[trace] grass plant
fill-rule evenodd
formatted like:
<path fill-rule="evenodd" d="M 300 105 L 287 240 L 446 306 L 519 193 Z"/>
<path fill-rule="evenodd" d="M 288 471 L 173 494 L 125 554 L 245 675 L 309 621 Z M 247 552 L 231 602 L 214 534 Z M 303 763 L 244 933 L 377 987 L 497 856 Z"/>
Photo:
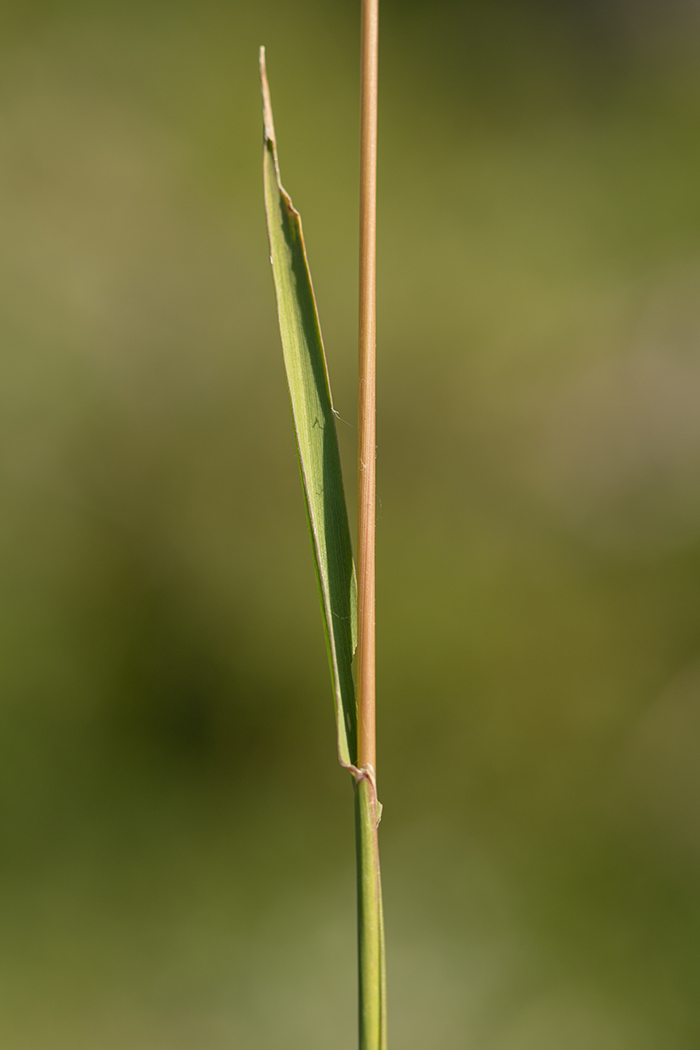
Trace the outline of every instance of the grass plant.
<path fill-rule="evenodd" d="M 328 371 L 300 218 L 281 182 L 273 118 L 263 48 L 260 57 L 264 126 L 264 190 L 268 231 L 282 345 L 335 700 L 339 761 L 353 776 L 355 796 L 358 904 L 359 1042 L 361 1050 L 385 1050 L 387 1044 L 384 932 L 378 845 L 378 826 L 381 812 L 376 785 L 375 684 L 375 633 L 376 265 L 377 48 L 378 40 L 377 0 L 364 0 L 362 24 L 362 90 L 361 123 L 359 380 L 358 393 L 358 579 L 355 572 Z M 354 685 L 353 660 L 357 653 L 357 692 Z"/>

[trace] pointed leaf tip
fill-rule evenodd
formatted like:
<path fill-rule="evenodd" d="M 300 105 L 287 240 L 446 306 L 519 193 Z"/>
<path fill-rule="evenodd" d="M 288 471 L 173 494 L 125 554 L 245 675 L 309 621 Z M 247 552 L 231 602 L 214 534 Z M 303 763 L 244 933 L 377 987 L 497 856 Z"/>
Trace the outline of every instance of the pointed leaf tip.
<path fill-rule="evenodd" d="M 265 47 L 261 46 L 259 50 L 259 63 L 261 87 L 263 103 L 263 120 L 265 141 L 275 143 L 275 137 L 274 124 L 266 68 L 266 62 Z"/>

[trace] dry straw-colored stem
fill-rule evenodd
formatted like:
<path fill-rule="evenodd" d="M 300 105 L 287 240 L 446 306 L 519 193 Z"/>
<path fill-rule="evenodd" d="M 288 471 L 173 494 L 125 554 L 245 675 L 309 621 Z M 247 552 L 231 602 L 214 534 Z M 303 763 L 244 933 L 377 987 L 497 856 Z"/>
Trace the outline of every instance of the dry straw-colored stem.
<path fill-rule="evenodd" d="M 375 666 L 375 557 L 376 487 L 376 216 L 377 146 L 378 32 L 378 0 L 362 0 L 360 231 L 359 319 L 358 468 L 358 766 L 375 772 L 376 767 Z"/>

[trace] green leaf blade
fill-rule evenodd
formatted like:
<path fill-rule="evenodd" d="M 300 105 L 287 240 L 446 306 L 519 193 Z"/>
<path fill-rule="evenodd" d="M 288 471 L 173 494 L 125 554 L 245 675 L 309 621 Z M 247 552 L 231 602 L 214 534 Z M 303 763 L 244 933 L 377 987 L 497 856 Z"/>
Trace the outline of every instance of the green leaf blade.
<path fill-rule="evenodd" d="M 356 763 L 357 712 L 352 666 L 357 637 L 357 590 L 333 406 L 315 298 L 305 250 L 300 216 L 281 184 L 264 58 L 261 48 L 261 78 L 264 107 L 264 191 L 270 249 L 285 367 L 322 611 L 335 701 L 339 760 L 352 769 Z"/>

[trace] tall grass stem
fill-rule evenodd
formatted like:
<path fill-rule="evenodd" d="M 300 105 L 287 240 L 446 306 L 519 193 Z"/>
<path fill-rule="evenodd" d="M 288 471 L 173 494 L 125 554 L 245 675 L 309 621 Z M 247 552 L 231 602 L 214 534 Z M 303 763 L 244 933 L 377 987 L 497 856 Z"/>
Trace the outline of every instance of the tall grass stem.
<path fill-rule="evenodd" d="M 358 436 L 358 642 L 357 666 L 358 676 L 358 766 L 374 774 L 376 769 L 375 539 L 376 524 L 376 217 L 377 161 L 378 61 L 378 0 L 362 0 L 360 216 L 359 335 Z"/>
<path fill-rule="evenodd" d="M 376 442 L 376 223 L 378 91 L 378 0 L 362 0 L 359 300 L 358 407 L 358 558 L 357 563 L 358 617 L 357 681 L 358 685 L 357 731 L 359 775 L 355 777 L 358 890 L 358 933 L 360 1050 L 386 1050 L 386 1001 L 384 936 L 378 842 L 379 805 L 376 792 L 376 655 L 375 626 Z"/>

